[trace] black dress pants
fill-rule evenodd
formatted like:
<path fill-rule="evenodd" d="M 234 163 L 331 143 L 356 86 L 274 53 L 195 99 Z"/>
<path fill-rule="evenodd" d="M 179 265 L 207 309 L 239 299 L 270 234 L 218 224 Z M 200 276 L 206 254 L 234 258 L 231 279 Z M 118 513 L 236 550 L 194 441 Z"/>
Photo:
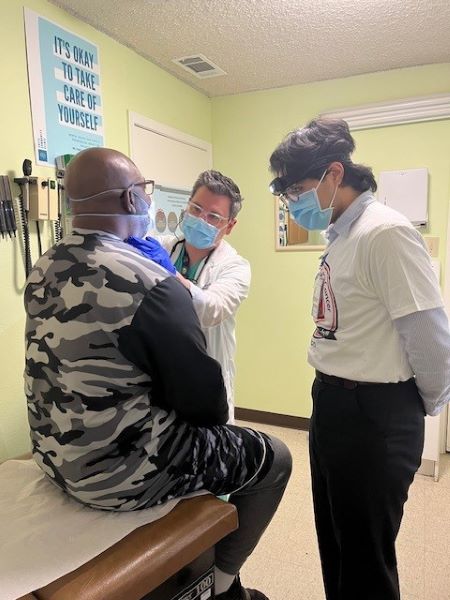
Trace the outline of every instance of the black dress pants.
<path fill-rule="evenodd" d="M 393 384 L 359 385 L 354 390 L 316 380 L 312 388 L 313 410 L 310 427 L 310 454 L 315 517 L 324 582 L 327 600 L 396 600 L 400 599 L 395 548 L 395 544 L 409 487 L 420 464 L 424 438 L 424 408 L 414 380 Z"/>

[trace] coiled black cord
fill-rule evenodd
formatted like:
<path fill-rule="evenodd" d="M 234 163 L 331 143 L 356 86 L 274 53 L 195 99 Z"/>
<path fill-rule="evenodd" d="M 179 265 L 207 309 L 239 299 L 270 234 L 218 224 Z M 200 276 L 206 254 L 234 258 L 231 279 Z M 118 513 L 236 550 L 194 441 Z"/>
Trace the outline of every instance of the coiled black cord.
<path fill-rule="evenodd" d="M 62 230 L 61 221 L 59 217 L 58 220 L 54 221 L 54 234 L 55 242 L 57 242 L 61 240 L 63 235 L 62 234 Z"/>
<path fill-rule="evenodd" d="M 38 220 L 36 220 L 36 226 L 37 236 L 38 246 L 39 256 L 42 256 L 42 245 L 41 236 L 40 225 Z"/>
<path fill-rule="evenodd" d="M 19 196 L 19 206 L 20 218 L 22 223 L 22 227 L 24 242 L 24 256 L 25 272 L 27 279 L 32 269 L 31 247 L 30 244 L 30 235 L 28 221 L 28 211 L 26 211 L 24 207 L 23 196 L 21 193 Z"/>

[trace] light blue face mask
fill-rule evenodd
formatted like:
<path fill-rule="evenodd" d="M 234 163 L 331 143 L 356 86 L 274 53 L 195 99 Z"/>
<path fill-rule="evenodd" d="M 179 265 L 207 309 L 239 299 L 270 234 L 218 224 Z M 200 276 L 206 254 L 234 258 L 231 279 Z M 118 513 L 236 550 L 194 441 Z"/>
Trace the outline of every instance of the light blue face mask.
<path fill-rule="evenodd" d="M 326 230 L 331 221 L 333 210 L 333 204 L 337 191 L 337 185 L 329 206 L 327 209 L 322 209 L 318 197 L 317 190 L 328 171 L 325 171 L 320 180 L 317 187 L 300 194 L 295 201 L 289 199 L 289 211 L 291 216 L 299 226 L 307 230 Z"/>
<path fill-rule="evenodd" d="M 201 218 L 185 213 L 182 221 L 180 225 L 180 228 L 184 235 L 187 242 L 197 249 L 207 249 L 213 247 L 220 230 L 216 227 L 208 223 Z"/>

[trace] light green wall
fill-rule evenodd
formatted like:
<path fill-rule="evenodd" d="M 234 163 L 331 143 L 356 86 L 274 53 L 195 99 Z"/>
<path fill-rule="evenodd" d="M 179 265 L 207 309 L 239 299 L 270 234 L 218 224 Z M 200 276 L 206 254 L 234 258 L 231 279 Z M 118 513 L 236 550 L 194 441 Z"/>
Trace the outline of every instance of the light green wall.
<path fill-rule="evenodd" d="M 244 407 L 302 416 L 310 416 L 309 390 L 312 373 L 306 362 L 306 352 L 312 327 L 309 316 L 311 289 L 319 253 L 274 253 L 273 202 L 266 189 L 270 176 L 267 167 L 269 154 L 287 132 L 323 110 L 387 100 L 450 91 L 450 65 L 429 66 L 214 99 L 210 100 L 121 45 L 43 0 L 29 0 L 26 6 L 99 45 L 104 107 L 106 145 L 128 153 L 128 109 L 213 143 L 215 166 L 235 178 L 243 190 L 247 202 L 231 241 L 252 262 L 253 280 L 250 298 L 243 304 L 238 317 L 238 361 L 237 404 Z M 450 120 L 354 133 L 358 147 L 355 158 L 373 166 L 376 174 L 383 169 L 409 168 L 425 166 L 430 169 L 430 230 L 425 233 L 439 236 L 441 257 L 445 248 L 448 198 L 450 193 Z M 26 451 L 28 437 L 22 380 L 24 315 L 22 306 L 23 266 L 20 243 L 0 240 L 0 274 L 2 285 L 0 300 L 0 459 Z M 2 93 L 0 99 L 0 174 L 18 175 L 23 158 L 34 158 L 25 53 L 22 2 L 0 0 L 0 50 L 2 57 Z M 34 174 L 49 176 L 49 170 L 34 168 Z"/>
<path fill-rule="evenodd" d="M 129 154 L 128 133 L 128 109 L 211 142 L 211 103 L 209 99 L 160 69 L 130 50 L 43 0 L 28 0 L 26 6 L 99 46 L 105 125 L 105 145 Z M 24 270 L 19 241 L 0 240 L 0 279 L 1 283 L 0 316 L 0 459 L 26 451 L 28 442 L 27 424 L 22 380 L 24 315 L 22 296 L 24 280 Z M 21 175 L 21 165 L 25 157 L 34 160 L 23 19 L 23 3 L 15 0 L 0 0 L 0 47 L 2 80 L 0 99 L 0 174 Z M 50 176 L 52 170 L 40 167 L 33 170 L 34 175 Z M 35 238 L 33 241 L 33 258 L 36 258 Z"/>
<path fill-rule="evenodd" d="M 213 146 L 216 167 L 237 180 L 245 198 L 245 205 L 233 234 L 233 243 L 252 264 L 253 280 L 249 299 L 242 305 L 238 317 L 238 348 L 236 401 L 238 406 L 305 417 L 310 415 L 310 390 L 313 374 L 306 361 L 306 353 L 313 328 L 310 316 L 311 292 L 319 256 L 319 252 L 274 252 L 274 203 L 267 190 L 268 183 L 272 177 L 268 171 L 268 159 L 274 148 L 289 131 L 302 125 L 322 111 L 429 94 L 450 92 L 450 64 L 413 68 L 213 99 Z M 354 132 L 357 149 L 353 159 L 372 166 L 377 177 L 380 170 L 428 167 L 430 174 L 429 229 L 423 233 L 440 237 L 440 258 L 444 259 L 450 184 L 450 120 Z"/>

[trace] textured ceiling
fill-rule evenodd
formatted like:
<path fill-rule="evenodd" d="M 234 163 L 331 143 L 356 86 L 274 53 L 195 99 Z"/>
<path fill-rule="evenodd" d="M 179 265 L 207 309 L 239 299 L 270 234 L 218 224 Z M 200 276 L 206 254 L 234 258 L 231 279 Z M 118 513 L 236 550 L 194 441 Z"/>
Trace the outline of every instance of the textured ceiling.
<path fill-rule="evenodd" d="M 164 69 L 210 96 L 233 94 L 411 66 L 450 61 L 450 0 L 50 0 L 55 4 L 136 51 Z M 203 54 L 228 73 L 224 76 L 203 80 L 198 79 L 170 61 L 174 58 L 199 53 Z"/>

